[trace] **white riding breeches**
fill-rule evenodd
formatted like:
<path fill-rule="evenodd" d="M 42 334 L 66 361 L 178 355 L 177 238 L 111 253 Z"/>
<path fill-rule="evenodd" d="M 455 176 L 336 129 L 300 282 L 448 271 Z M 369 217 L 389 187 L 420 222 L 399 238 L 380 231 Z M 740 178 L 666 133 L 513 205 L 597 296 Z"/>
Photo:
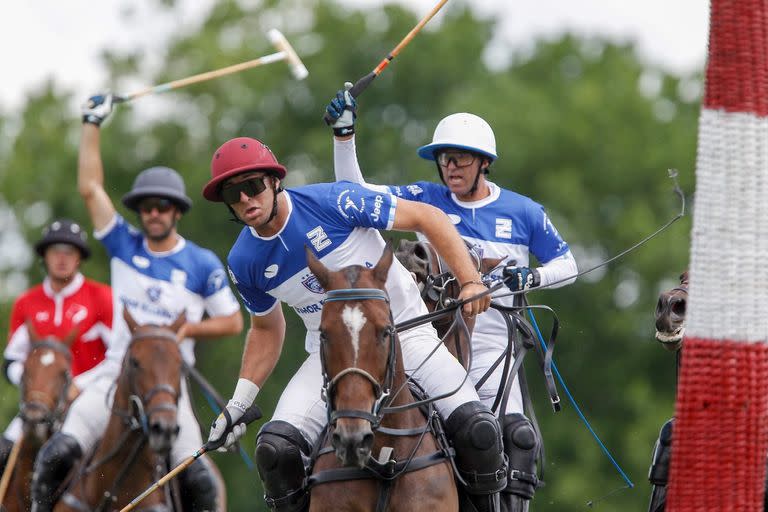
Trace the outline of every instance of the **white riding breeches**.
<path fill-rule="evenodd" d="M 424 325 L 399 333 L 400 343 L 406 373 L 411 374 L 415 380 L 431 398 L 457 390 L 449 396 L 435 402 L 436 408 L 444 418 L 448 418 L 453 411 L 464 403 L 478 400 L 478 396 L 474 389 L 463 368 L 440 341 L 431 325 Z M 272 419 L 286 421 L 300 429 L 311 445 L 318 439 L 327 422 L 327 414 L 326 405 L 320 394 L 323 382 L 319 352 L 312 352 L 307 358 L 288 384 L 279 401 Z M 428 355 L 438 345 L 433 355 L 427 359 Z"/>
<path fill-rule="evenodd" d="M 20 439 L 22 433 L 23 427 L 23 422 L 17 414 L 12 420 L 6 429 L 3 435 L 7 440 L 14 442 L 14 443 Z"/>
<path fill-rule="evenodd" d="M 475 385 L 484 376 L 489 369 L 501 356 L 507 345 L 507 334 L 476 332 L 472 336 L 472 366 L 470 370 L 470 378 Z M 503 372 L 504 362 L 497 366 L 478 391 L 479 396 L 481 401 L 490 408 L 496 399 Z M 507 414 L 518 413 L 523 414 L 523 402 L 518 378 L 515 374 L 505 411 L 497 410 L 497 416 L 501 417 Z"/>
<path fill-rule="evenodd" d="M 71 405 L 61 431 L 75 438 L 84 453 L 88 453 L 103 434 L 110 419 L 116 380 L 120 372 L 120 365 L 108 358 L 100 364 L 99 374 Z M 175 466 L 196 452 L 203 445 L 200 429 L 190 401 L 186 380 L 182 378 L 180 387 L 181 391 L 178 402 L 177 421 L 180 429 L 171 451 L 171 463 Z"/>

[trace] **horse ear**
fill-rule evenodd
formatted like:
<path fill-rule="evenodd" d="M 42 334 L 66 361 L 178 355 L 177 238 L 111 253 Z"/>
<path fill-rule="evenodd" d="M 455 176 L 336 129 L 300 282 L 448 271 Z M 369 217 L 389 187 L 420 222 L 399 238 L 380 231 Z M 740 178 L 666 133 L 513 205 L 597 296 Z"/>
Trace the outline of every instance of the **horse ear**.
<path fill-rule="evenodd" d="M 328 289 L 328 268 L 317 258 L 309 247 L 305 245 L 305 250 L 308 266 L 308 267 L 318 280 L 321 285 L 324 289 Z"/>
<path fill-rule="evenodd" d="M 680 278 L 680 283 L 683 284 L 687 283 L 689 280 L 689 272 L 690 271 L 686 270 L 680 275 L 679 280 Z"/>
<path fill-rule="evenodd" d="M 27 329 L 30 340 L 31 341 L 39 340 L 39 337 L 33 325 L 32 321 L 28 318 L 24 322 Z"/>
<path fill-rule="evenodd" d="M 182 325 L 184 325 L 187 321 L 186 314 L 186 310 L 183 310 L 176 319 L 168 328 L 174 332 L 178 332 Z"/>
<path fill-rule="evenodd" d="M 382 284 L 386 283 L 388 272 L 393 261 L 393 251 L 390 244 L 386 244 L 384 250 L 380 259 L 373 269 L 374 278 Z"/>
<path fill-rule="evenodd" d="M 127 307 L 123 306 L 123 317 L 128 327 L 130 332 L 132 332 L 136 330 L 138 326 L 137 322 L 130 313 Z"/>

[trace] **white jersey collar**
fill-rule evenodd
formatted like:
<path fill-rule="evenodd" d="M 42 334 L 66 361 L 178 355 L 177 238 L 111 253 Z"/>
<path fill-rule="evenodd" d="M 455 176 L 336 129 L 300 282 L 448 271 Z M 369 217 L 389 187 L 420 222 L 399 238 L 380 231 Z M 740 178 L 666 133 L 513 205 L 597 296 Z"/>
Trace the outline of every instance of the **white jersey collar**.
<path fill-rule="evenodd" d="M 486 180 L 486 183 L 489 188 L 490 194 L 485 198 L 475 201 L 466 202 L 461 200 L 453 193 L 450 194 L 455 203 L 462 207 L 470 209 L 474 209 L 483 207 L 495 201 L 499 198 L 501 189 L 492 182 Z"/>
<path fill-rule="evenodd" d="M 177 240 L 175 246 L 171 249 L 167 251 L 163 251 L 159 252 L 151 250 L 148 245 L 147 240 L 145 235 L 142 241 L 144 249 L 150 254 L 155 257 L 167 257 L 177 253 L 184 249 L 186 245 L 186 240 L 182 236 L 177 234 Z"/>
<path fill-rule="evenodd" d="M 68 297 L 74 294 L 82 287 L 84 280 L 84 276 L 78 271 L 72 279 L 72 281 L 57 293 L 52 289 L 50 277 L 46 276 L 43 282 L 43 288 L 44 292 L 48 297 L 53 298 L 59 297 L 64 298 Z"/>
<path fill-rule="evenodd" d="M 290 195 L 286 189 L 281 193 L 284 193 L 287 201 L 288 214 L 287 214 L 285 222 L 278 232 L 271 236 L 266 237 L 259 235 L 255 228 L 249 226 L 249 230 L 254 237 L 263 240 L 272 240 L 276 238 L 279 238 L 280 234 L 284 231 L 290 220 L 291 215 L 293 210 L 292 203 Z"/>

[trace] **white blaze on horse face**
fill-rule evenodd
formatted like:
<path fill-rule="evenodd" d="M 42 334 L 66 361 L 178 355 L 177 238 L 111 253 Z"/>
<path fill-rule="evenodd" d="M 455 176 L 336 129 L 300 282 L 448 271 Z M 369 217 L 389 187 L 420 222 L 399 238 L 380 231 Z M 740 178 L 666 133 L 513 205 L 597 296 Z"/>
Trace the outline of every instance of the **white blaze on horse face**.
<path fill-rule="evenodd" d="M 44 366 L 48 366 L 54 363 L 55 357 L 52 351 L 47 351 L 41 355 L 40 360 L 41 364 Z"/>
<path fill-rule="evenodd" d="M 365 315 L 358 305 L 351 307 L 347 304 L 342 313 L 342 319 L 350 334 L 352 344 L 354 351 L 354 364 L 357 363 L 359 349 L 360 333 L 366 322 Z"/>

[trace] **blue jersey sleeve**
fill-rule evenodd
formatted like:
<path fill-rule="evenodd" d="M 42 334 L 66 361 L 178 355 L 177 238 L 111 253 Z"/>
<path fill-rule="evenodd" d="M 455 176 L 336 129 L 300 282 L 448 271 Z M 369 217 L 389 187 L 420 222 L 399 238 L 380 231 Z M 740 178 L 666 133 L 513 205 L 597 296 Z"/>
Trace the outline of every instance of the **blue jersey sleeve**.
<path fill-rule="evenodd" d="M 535 203 L 528 211 L 529 220 L 531 232 L 531 238 L 529 246 L 530 251 L 536 256 L 540 263 L 545 264 L 555 258 L 567 253 L 569 249 L 568 245 L 560 235 L 545 212 L 542 206 Z"/>
<path fill-rule="evenodd" d="M 266 314 L 271 310 L 277 301 L 277 299 L 269 295 L 264 291 L 253 286 L 243 280 L 236 275 L 230 266 L 228 269 L 230 277 L 238 292 L 246 308 L 252 315 L 259 316 Z"/>
<path fill-rule="evenodd" d="M 201 295 L 206 298 L 215 294 L 220 290 L 228 285 L 224 268 L 217 256 L 212 251 L 204 251 L 199 262 L 202 274 L 207 276 Z"/>
<path fill-rule="evenodd" d="M 389 189 L 392 194 L 399 198 L 425 203 L 432 204 L 432 193 L 435 188 L 439 188 L 443 186 L 428 182 L 417 182 L 412 184 L 404 185 L 390 186 Z"/>
<path fill-rule="evenodd" d="M 112 226 L 107 228 L 105 232 L 96 233 L 96 238 L 100 240 L 111 257 L 115 257 L 128 262 L 135 252 L 135 247 L 141 244 L 142 238 L 142 234 L 132 226 L 119 214 L 115 214 L 114 222 Z"/>
<path fill-rule="evenodd" d="M 355 183 L 342 181 L 333 184 L 330 191 L 335 207 L 343 224 L 353 227 L 360 227 L 390 230 L 394 222 L 397 198 L 380 187 L 371 187 Z"/>

